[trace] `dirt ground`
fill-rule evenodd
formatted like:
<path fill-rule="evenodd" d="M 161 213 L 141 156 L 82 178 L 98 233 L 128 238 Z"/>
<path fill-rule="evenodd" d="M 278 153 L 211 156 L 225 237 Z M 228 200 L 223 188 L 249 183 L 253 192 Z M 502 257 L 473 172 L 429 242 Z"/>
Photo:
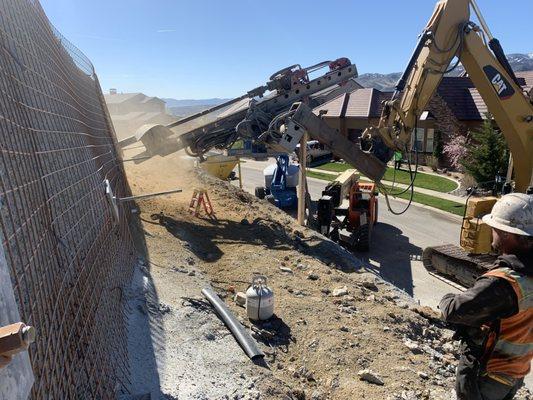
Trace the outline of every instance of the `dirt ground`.
<path fill-rule="evenodd" d="M 127 163 L 126 170 L 132 191 L 138 194 L 181 187 L 184 192 L 139 202 L 141 229 L 137 235 L 139 251 L 143 253 L 129 298 L 132 381 L 135 393 L 152 393 L 152 398 L 180 399 L 452 399 L 457 344 L 451 340 L 452 332 L 441 327 L 434 311 L 420 308 L 402 292 L 368 272 L 353 255 L 314 232 L 299 226 L 284 212 L 228 184 L 206 176 L 194 169 L 191 159 L 182 154 L 162 158 L 156 157 L 139 164 Z M 211 285 L 230 308 L 251 331 L 266 355 L 264 365 L 256 365 L 248 359 L 200 293 L 201 289 Z M 235 291 L 245 292 L 254 274 L 265 275 L 275 295 L 275 315 L 270 321 L 254 325 L 247 319 L 245 310 L 233 301 Z M 192 216 L 187 209 L 194 188 L 207 188 L 217 219 Z"/>

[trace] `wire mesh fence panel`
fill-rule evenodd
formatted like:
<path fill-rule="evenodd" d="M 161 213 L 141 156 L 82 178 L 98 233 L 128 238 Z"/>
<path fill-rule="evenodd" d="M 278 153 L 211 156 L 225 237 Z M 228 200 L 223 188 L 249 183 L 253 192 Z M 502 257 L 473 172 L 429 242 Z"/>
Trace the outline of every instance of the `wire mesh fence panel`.
<path fill-rule="evenodd" d="M 127 371 L 126 336 L 122 305 L 123 288 L 131 279 L 135 255 L 128 225 L 129 211 L 122 208 L 119 224 L 115 223 L 105 192 L 104 181 L 108 178 L 116 196 L 123 197 L 130 193 L 116 149 L 111 125 L 98 81 L 91 62 L 50 24 L 39 3 L 31 0 L 0 0 L 0 220 L 3 244 L 20 313 L 23 321 L 36 327 L 38 334 L 36 342 L 30 349 L 30 357 L 35 376 L 32 397 L 36 399 L 73 399 L 114 398 L 117 390 L 127 390 Z"/>

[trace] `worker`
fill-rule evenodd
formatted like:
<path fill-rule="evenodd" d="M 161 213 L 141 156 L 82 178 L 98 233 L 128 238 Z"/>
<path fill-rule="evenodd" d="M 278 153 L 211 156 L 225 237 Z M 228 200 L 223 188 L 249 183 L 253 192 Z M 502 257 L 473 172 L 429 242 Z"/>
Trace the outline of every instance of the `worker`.
<path fill-rule="evenodd" d="M 500 254 L 492 269 L 480 277 L 472 287 L 460 294 L 446 294 L 439 305 L 444 320 L 454 325 L 457 329 L 456 337 L 461 339 L 461 355 L 456 375 L 457 399 L 480 400 L 508 400 L 513 398 L 529 371 L 533 350 L 533 196 L 519 193 L 504 195 L 494 206 L 491 213 L 483 217 L 483 221 L 492 228 L 492 248 Z"/>
<path fill-rule="evenodd" d="M 398 151 L 395 151 L 394 154 L 394 167 L 396 170 L 400 170 L 401 169 L 402 159 L 403 157 L 402 152 Z"/>

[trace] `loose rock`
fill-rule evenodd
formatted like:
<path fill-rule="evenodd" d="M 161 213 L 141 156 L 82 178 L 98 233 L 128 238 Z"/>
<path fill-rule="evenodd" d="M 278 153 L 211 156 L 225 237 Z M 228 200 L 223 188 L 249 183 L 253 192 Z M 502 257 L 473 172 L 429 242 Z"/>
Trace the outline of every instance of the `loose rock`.
<path fill-rule="evenodd" d="M 427 373 L 420 371 L 418 372 L 417 373 L 417 374 L 420 378 L 425 380 L 429 379 L 429 375 Z"/>
<path fill-rule="evenodd" d="M 404 343 L 405 346 L 411 350 L 414 354 L 418 354 L 422 353 L 422 351 L 417 343 L 410 340 L 405 340 Z"/>
<path fill-rule="evenodd" d="M 358 376 L 360 380 L 369 382 L 370 383 L 382 386 L 384 385 L 384 382 L 380 376 L 376 373 L 369 369 L 365 369 L 358 372 Z"/>
<path fill-rule="evenodd" d="M 348 294 L 348 290 L 346 286 L 339 288 L 335 288 L 333 291 L 332 296 L 336 297 L 340 297 Z"/>
<path fill-rule="evenodd" d="M 361 284 L 364 288 L 374 291 L 378 291 L 378 288 L 376 284 L 376 278 L 373 276 L 365 276 L 362 281 Z"/>
<path fill-rule="evenodd" d="M 311 400 L 322 400 L 323 398 L 323 397 L 322 393 L 317 390 L 315 390 L 311 395 Z"/>
<path fill-rule="evenodd" d="M 237 292 L 234 297 L 234 300 L 237 305 L 242 306 L 244 307 L 246 303 L 246 294 L 243 292 Z"/>

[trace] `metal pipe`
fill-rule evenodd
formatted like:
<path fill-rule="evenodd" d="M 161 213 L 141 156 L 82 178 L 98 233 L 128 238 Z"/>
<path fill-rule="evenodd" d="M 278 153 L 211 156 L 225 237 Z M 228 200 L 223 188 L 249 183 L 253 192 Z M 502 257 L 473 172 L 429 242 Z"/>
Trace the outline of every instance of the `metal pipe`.
<path fill-rule="evenodd" d="M 142 199 L 164 195 L 169 194 L 182 192 L 182 189 L 176 189 L 168 191 L 153 193 L 140 195 L 121 198 L 116 198 L 117 201 L 120 202 L 132 201 Z"/>
<path fill-rule="evenodd" d="M 209 288 L 203 288 L 202 293 L 215 309 L 217 313 L 232 333 L 237 341 L 250 359 L 255 360 L 264 357 L 264 353 L 259 349 L 256 343 L 240 322 L 238 321 L 225 304 L 213 290 Z"/>
<path fill-rule="evenodd" d="M 482 28 L 489 39 L 489 41 L 494 39 L 494 38 L 483 16 L 479 7 L 476 2 L 476 0 L 470 0 L 471 5 L 480 23 Z"/>

